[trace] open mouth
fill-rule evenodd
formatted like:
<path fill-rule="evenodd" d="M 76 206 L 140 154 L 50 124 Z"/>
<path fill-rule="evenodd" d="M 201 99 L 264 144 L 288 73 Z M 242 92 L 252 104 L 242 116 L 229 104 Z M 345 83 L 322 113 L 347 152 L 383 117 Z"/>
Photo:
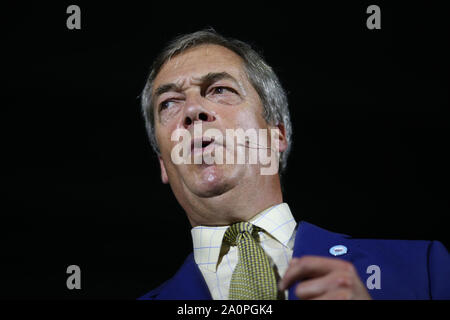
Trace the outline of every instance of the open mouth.
<path fill-rule="evenodd" d="M 191 145 L 191 152 L 197 151 L 201 151 L 202 152 L 210 145 L 214 142 L 214 139 L 209 137 L 203 137 L 199 139 L 192 140 Z"/>

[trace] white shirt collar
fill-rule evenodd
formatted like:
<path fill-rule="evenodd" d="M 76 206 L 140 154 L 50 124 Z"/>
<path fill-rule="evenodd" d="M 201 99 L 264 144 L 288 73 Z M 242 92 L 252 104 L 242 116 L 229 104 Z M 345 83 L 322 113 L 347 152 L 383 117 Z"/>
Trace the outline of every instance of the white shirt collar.
<path fill-rule="evenodd" d="M 220 254 L 223 238 L 228 226 L 196 226 L 191 231 L 193 241 L 194 255 L 195 262 L 200 266 L 204 267 L 209 270 L 215 272 Z M 293 217 L 288 205 L 285 202 L 266 209 L 253 217 L 249 222 L 262 229 L 268 234 L 285 246 L 288 247 L 294 245 L 289 241 L 292 237 L 297 223 Z"/>

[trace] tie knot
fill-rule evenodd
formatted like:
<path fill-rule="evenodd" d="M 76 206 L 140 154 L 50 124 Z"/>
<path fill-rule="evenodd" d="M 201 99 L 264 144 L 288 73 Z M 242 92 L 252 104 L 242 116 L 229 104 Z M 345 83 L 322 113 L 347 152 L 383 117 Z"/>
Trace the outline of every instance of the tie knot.
<path fill-rule="evenodd" d="M 223 239 L 231 245 L 235 245 L 239 238 L 239 235 L 245 233 L 252 235 L 253 232 L 257 231 L 257 227 L 248 222 L 239 222 L 230 226 L 226 231 Z"/>

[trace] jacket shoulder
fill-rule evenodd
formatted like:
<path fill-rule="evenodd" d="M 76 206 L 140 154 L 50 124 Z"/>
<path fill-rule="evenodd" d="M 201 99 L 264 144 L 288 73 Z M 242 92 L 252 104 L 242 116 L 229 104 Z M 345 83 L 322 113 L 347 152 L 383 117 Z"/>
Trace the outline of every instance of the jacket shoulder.
<path fill-rule="evenodd" d="M 137 299 L 138 300 L 155 300 L 161 291 L 165 286 L 167 284 L 168 280 L 167 280 L 156 288 L 146 293 Z"/>
<path fill-rule="evenodd" d="M 166 281 L 158 287 L 141 296 L 138 300 L 180 300 L 178 299 L 198 300 L 211 299 L 209 291 L 201 273 L 193 258 L 193 253 L 190 253 L 182 265 L 178 270 L 173 277 Z"/>
<path fill-rule="evenodd" d="M 298 231 L 297 235 L 303 235 L 304 239 L 301 240 L 312 240 L 314 237 L 319 243 L 322 242 L 329 244 L 333 243 L 340 244 L 338 243 L 348 244 L 358 250 L 363 250 L 366 252 L 386 256 L 393 255 L 397 257 L 403 257 L 407 260 L 425 255 L 426 256 L 430 253 L 440 255 L 447 251 L 441 242 L 433 240 L 416 240 L 394 239 L 366 238 L 355 237 L 346 234 L 334 232 L 303 221 L 300 227 L 307 230 L 302 233 Z"/>
<path fill-rule="evenodd" d="M 185 260 L 182 265 L 172 277 L 165 281 L 157 287 L 146 293 L 137 299 L 138 300 L 158 300 L 162 292 L 164 295 L 164 291 L 171 287 L 171 283 L 177 280 L 174 280 L 180 277 L 180 273 L 189 265 L 193 257 L 193 253 L 189 254 Z"/>
<path fill-rule="evenodd" d="M 335 245 L 344 245 L 348 250 L 347 254 L 335 257 L 352 262 L 364 284 L 369 279 L 374 266 L 380 271 L 381 279 L 381 290 L 371 290 L 371 294 L 374 298 L 387 299 L 450 299 L 450 256 L 444 245 L 440 241 L 423 240 L 375 239 L 354 237 L 344 234 L 332 232 L 303 221 L 299 227 L 296 239 L 298 257 L 305 254 L 314 254 L 331 257 L 330 248 Z"/>

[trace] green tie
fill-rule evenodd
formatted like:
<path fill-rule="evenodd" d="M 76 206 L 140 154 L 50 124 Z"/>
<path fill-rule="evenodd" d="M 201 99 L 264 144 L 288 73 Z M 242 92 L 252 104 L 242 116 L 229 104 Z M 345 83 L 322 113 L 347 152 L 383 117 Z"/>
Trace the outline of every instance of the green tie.
<path fill-rule="evenodd" d="M 240 222 L 230 226 L 227 230 L 224 236 L 224 240 L 233 246 L 236 245 L 238 249 L 239 259 L 232 275 L 230 286 L 229 297 L 230 300 L 276 300 L 278 291 L 277 288 L 275 275 L 269 261 L 268 257 L 262 248 L 254 238 L 259 228 L 247 222 Z"/>

